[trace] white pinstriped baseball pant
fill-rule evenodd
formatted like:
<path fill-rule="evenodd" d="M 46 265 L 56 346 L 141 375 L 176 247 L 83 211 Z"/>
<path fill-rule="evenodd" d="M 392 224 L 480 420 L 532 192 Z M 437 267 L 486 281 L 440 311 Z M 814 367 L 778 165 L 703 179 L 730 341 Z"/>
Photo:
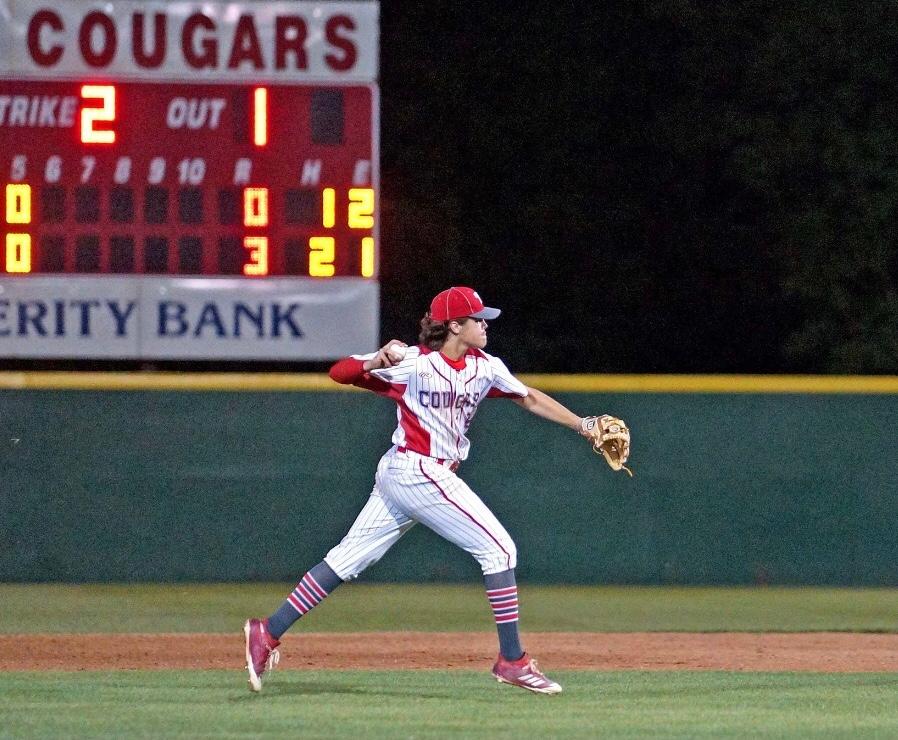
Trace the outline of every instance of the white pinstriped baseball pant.
<path fill-rule="evenodd" d="M 410 529 L 419 522 L 472 555 L 479 563 L 484 574 L 498 573 L 515 567 L 517 555 L 515 544 L 505 529 L 483 501 L 445 464 L 440 464 L 435 459 L 409 451 L 401 453 L 394 447 L 383 456 L 379 462 L 371 495 L 343 540 L 328 552 L 324 559 L 341 579 L 350 580 L 375 563 Z"/>

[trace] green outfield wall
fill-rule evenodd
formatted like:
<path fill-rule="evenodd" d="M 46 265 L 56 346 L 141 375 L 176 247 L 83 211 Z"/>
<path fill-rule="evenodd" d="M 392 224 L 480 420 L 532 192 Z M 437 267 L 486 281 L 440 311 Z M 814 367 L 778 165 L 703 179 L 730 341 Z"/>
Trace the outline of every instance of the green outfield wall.
<path fill-rule="evenodd" d="M 472 429 L 473 453 L 459 472 L 496 512 L 518 544 L 520 579 L 545 583 L 898 585 L 898 378 L 777 378 L 616 376 L 611 378 L 534 376 L 524 380 L 547 390 L 579 414 L 612 412 L 626 419 L 633 431 L 632 479 L 613 473 L 573 432 L 540 420 L 506 400 L 490 400 L 481 407 Z M 320 376 L 220 376 L 0 373 L 0 581 L 166 581 L 289 580 L 298 577 L 342 537 L 371 490 L 374 469 L 395 425 L 395 404 L 367 393 L 337 390 Z M 459 581 L 479 578 L 475 562 L 419 526 L 362 577 L 374 581 Z"/>

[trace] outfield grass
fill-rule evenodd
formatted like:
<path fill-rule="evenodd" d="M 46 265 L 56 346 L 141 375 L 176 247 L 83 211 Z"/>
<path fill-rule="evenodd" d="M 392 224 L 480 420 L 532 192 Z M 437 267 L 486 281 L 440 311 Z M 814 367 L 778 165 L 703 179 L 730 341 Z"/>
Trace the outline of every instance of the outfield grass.
<path fill-rule="evenodd" d="M 522 626 L 529 631 L 759 631 L 898 631 L 898 589 L 773 588 L 545 587 L 524 585 L 520 586 Z M 276 609 L 294 584 L 38 585 L 0 584 L 0 633 L 93 632 L 235 632 L 247 616 L 266 615 Z M 304 619 L 304 630 L 322 631 L 420 630 L 425 631 L 483 631 L 493 622 L 481 585 L 382 585 L 354 584 L 342 587 Z"/>
<path fill-rule="evenodd" d="M 306 738 L 601 737 L 898 737 L 898 674 L 745 673 L 741 672 L 550 672 L 566 689 L 559 697 L 538 696 L 494 682 L 486 671 L 276 671 L 260 696 L 246 691 L 245 673 L 236 666 L 234 671 L 0 672 L 0 737 L 301 737 Z M 525 631 L 802 631 L 825 630 L 898 632 L 898 589 L 541 587 L 522 585 L 522 625 Z M 269 614 L 294 584 L 198 585 L 0 585 L 0 633 L 75 632 L 199 632 L 238 633 L 247 614 Z M 480 585 L 462 586 L 352 584 L 340 589 L 304 619 L 304 629 L 318 631 L 384 630 L 483 631 L 493 622 Z"/>
<path fill-rule="evenodd" d="M 162 672 L 0 674 L 0 737 L 239 737 L 256 736 L 322 738 L 534 737 L 742 737 L 763 735 L 781 737 L 885 737 L 898 735 L 897 676 L 866 674 L 738 674 L 734 673 L 562 672 L 554 674 L 566 687 L 560 696 L 539 696 L 494 683 L 486 673 L 392 672 L 288 672 L 273 676 L 262 695 L 248 693 L 241 672 Z"/>

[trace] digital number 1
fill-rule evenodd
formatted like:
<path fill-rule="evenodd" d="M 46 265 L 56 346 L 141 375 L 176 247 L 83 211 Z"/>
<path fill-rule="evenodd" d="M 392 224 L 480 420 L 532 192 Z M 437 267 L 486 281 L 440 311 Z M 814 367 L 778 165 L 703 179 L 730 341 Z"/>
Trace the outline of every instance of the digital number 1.
<path fill-rule="evenodd" d="M 253 90 L 253 142 L 256 147 L 263 147 L 267 145 L 268 141 L 268 88 L 260 87 Z"/>

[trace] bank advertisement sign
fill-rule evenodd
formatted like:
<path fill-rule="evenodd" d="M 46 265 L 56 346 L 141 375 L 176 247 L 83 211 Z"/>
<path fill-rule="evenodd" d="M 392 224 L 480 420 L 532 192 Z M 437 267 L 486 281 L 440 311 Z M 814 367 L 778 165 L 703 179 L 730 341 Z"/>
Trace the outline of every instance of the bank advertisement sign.
<path fill-rule="evenodd" d="M 0 356 L 14 358 L 103 358 L 323 360 L 368 350 L 376 345 L 378 336 L 378 286 L 377 282 L 335 278 L 324 283 L 293 279 L 258 282 L 223 278 L 170 279 L 149 277 L 97 277 L 69 276 L 65 281 L 37 276 L 24 280 L 11 280 L 0 284 Z"/>

